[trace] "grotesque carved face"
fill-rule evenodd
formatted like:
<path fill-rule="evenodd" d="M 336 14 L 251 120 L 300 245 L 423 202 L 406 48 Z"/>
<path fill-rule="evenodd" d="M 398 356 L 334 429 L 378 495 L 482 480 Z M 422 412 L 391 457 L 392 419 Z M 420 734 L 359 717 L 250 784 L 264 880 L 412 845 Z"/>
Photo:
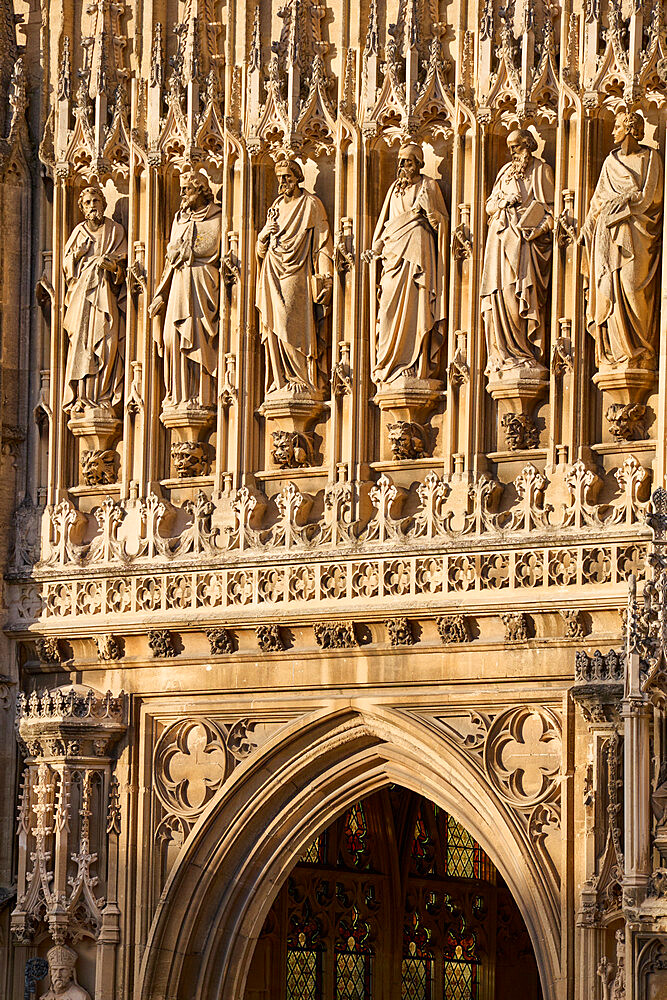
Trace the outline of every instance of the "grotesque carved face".
<path fill-rule="evenodd" d="M 298 179 L 289 164 L 279 164 L 276 168 L 276 175 L 278 183 L 278 193 L 284 197 L 291 198 L 298 192 Z"/>
<path fill-rule="evenodd" d="M 58 994 L 63 992 L 73 981 L 73 971 L 71 966 L 61 964 L 52 966 L 50 970 L 51 979 L 54 991 Z"/>
<path fill-rule="evenodd" d="M 81 200 L 81 209 L 85 219 L 93 228 L 97 228 L 103 223 L 104 217 L 104 201 L 100 193 L 93 190 L 88 190 L 83 193 Z"/>

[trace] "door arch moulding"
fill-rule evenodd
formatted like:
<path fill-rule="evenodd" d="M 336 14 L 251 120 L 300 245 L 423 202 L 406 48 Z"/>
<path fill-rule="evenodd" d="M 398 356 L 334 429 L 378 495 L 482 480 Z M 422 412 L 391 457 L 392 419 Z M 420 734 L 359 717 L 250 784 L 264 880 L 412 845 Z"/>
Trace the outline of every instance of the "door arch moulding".
<path fill-rule="evenodd" d="M 168 879 L 153 920 L 139 972 L 136 1000 L 241 1000 L 255 944 L 276 892 L 310 842 L 351 804 L 392 782 L 424 795 L 451 814 L 475 837 L 501 871 L 520 909 L 532 941 L 545 1000 L 556 1000 L 561 991 L 559 918 L 537 858 L 527 846 L 525 836 L 508 807 L 457 748 L 412 717 L 353 702 L 332 712 L 329 708 L 300 719 L 278 733 L 234 773 L 193 828 Z"/>

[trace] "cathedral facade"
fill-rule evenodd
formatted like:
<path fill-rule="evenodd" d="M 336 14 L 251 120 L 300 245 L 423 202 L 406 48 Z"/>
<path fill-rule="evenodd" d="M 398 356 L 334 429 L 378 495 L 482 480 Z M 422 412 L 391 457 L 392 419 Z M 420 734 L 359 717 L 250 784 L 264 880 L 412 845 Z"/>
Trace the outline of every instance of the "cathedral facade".
<path fill-rule="evenodd" d="M 664 1000 L 667 996 L 667 334 L 664 189 L 667 130 L 667 17 L 661 0 L 279 0 L 0 0 L 0 510 L 3 583 L 0 698 L 0 994 L 12 1000 L 496 1000 Z"/>

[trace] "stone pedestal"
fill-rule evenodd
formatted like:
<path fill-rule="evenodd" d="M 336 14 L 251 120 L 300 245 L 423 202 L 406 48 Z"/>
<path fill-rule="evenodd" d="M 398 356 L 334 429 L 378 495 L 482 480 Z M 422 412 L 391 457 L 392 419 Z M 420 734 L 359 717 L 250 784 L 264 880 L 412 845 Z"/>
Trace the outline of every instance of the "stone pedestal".
<path fill-rule="evenodd" d="M 163 425 L 171 431 L 171 459 L 177 478 L 188 478 L 206 475 L 211 470 L 210 447 L 204 440 L 214 423 L 216 414 L 214 408 L 182 405 L 173 407 L 163 407 L 161 418 Z"/>
<path fill-rule="evenodd" d="M 266 419 L 266 438 L 269 449 L 271 468 L 296 468 L 313 466 L 316 450 L 313 433 L 313 428 L 325 409 L 323 391 L 312 391 L 296 392 L 290 389 L 279 389 L 268 394 L 259 411 Z"/>
<path fill-rule="evenodd" d="M 592 380 L 603 394 L 603 411 L 606 423 L 603 432 L 604 439 L 618 441 L 641 440 L 647 437 L 647 410 L 645 402 L 656 381 L 656 375 L 653 370 L 623 366 L 612 368 L 602 367 Z"/>
<path fill-rule="evenodd" d="M 117 481 L 118 473 L 118 457 L 113 447 L 120 436 L 122 423 L 111 409 L 100 407 L 88 407 L 83 410 L 71 414 L 68 426 L 74 436 L 79 439 L 79 457 L 81 473 L 81 482 L 86 486 L 108 485 Z"/>
<path fill-rule="evenodd" d="M 426 424 L 429 416 L 442 394 L 442 381 L 404 376 L 391 382 L 379 384 L 373 401 L 379 406 L 382 418 L 381 447 L 381 460 L 411 460 L 428 456 L 432 451 L 431 433 Z"/>
<path fill-rule="evenodd" d="M 487 389 L 489 393 L 498 404 L 499 450 L 502 450 L 503 439 L 507 451 L 515 451 L 536 448 L 539 443 L 539 435 L 534 418 L 534 413 L 537 403 L 547 393 L 549 377 L 547 369 L 541 366 L 534 366 L 500 370 L 489 375 Z"/>

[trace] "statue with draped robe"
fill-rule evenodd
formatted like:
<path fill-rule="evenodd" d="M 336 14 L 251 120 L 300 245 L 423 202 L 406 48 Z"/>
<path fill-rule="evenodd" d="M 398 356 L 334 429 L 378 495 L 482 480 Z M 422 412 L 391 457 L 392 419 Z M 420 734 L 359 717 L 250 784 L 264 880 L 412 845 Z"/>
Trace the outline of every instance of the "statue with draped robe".
<path fill-rule="evenodd" d="M 85 218 L 73 231 L 65 247 L 63 264 L 66 286 L 64 328 L 68 341 L 64 384 L 63 409 L 77 415 L 92 409 L 104 409 L 113 412 L 122 397 L 124 372 L 124 284 L 127 249 L 126 235 L 122 226 L 104 215 L 106 201 L 102 190 L 96 186 L 87 186 L 80 194 L 78 204 Z"/>
<path fill-rule="evenodd" d="M 164 378 L 166 390 L 163 409 L 182 408 L 211 408 L 216 404 L 217 347 L 220 285 L 221 208 L 215 203 L 207 176 L 200 171 L 188 171 L 180 177 L 181 206 L 174 218 L 166 254 L 166 263 L 148 312 L 154 322 L 153 334 L 159 353 L 164 356 Z"/>
<path fill-rule="evenodd" d="M 500 169 L 485 207 L 489 221 L 480 291 L 481 307 L 487 346 L 487 375 L 514 370 L 527 369 L 543 370 L 546 323 L 546 301 L 551 267 L 554 189 L 554 178 L 550 165 L 533 155 L 538 145 L 530 130 L 521 129 L 511 132 L 506 142 L 512 159 Z"/>
<path fill-rule="evenodd" d="M 366 259 L 380 258 L 382 262 L 376 329 L 376 352 L 373 379 L 377 385 L 390 383 L 403 376 L 424 379 L 432 377 L 436 370 L 443 341 L 446 312 L 446 278 L 448 215 L 440 187 L 436 181 L 420 174 L 425 162 L 420 145 L 409 143 L 399 149 L 397 178 L 388 191 L 374 232 L 372 248 Z"/>
<path fill-rule="evenodd" d="M 321 391 L 324 381 L 323 363 L 326 355 L 325 346 L 321 341 L 321 326 L 331 298 L 333 279 L 333 243 L 325 208 L 320 199 L 299 187 L 305 176 L 296 160 L 282 158 L 276 164 L 275 170 L 278 181 L 278 197 L 268 210 L 266 223 L 258 235 L 256 252 L 260 267 L 257 294 L 260 329 L 266 364 L 266 394 L 285 391 L 291 394 L 316 394 Z"/>
<path fill-rule="evenodd" d="M 583 248 L 584 273 L 587 283 L 586 326 L 594 338 L 598 368 L 610 370 L 620 368 L 655 369 L 658 334 L 658 282 L 662 221 L 663 185 L 663 166 L 658 151 L 639 144 L 644 135 L 644 118 L 636 112 L 617 116 L 613 135 L 617 145 L 605 159 L 578 241 Z"/>

